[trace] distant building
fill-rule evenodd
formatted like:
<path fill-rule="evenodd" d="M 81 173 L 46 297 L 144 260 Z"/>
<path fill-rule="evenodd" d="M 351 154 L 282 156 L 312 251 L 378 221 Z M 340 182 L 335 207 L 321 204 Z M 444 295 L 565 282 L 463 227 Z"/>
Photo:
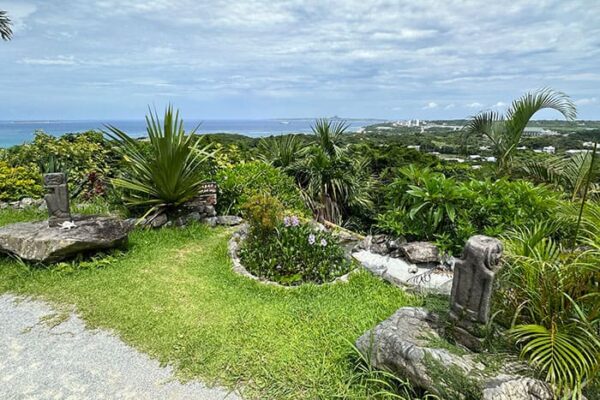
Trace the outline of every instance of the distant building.
<path fill-rule="evenodd" d="M 569 150 L 568 150 L 564 153 L 571 155 L 581 153 L 587 153 L 591 152 L 591 150 L 583 149 L 571 149 Z"/>
<path fill-rule="evenodd" d="M 558 132 L 550 130 L 540 127 L 526 127 L 524 130 L 524 136 L 533 136 L 531 137 L 540 136 L 553 136 L 560 135 Z"/>
<path fill-rule="evenodd" d="M 515 148 L 517 149 L 515 150 L 521 150 L 519 151 L 527 150 L 527 146 L 520 146 Z"/>
<path fill-rule="evenodd" d="M 590 141 L 591 142 L 583 142 L 583 147 L 592 148 L 594 147 L 595 143 Z"/>
<path fill-rule="evenodd" d="M 484 151 L 486 151 L 490 149 L 490 147 L 488 146 L 481 146 L 480 145 L 479 150 Z"/>
<path fill-rule="evenodd" d="M 471 155 L 468 157 L 472 160 L 476 160 L 481 158 L 481 156 L 479 155 Z"/>
<path fill-rule="evenodd" d="M 420 145 L 408 145 L 407 148 L 412 149 L 419 151 L 420 149 Z"/>
<path fill-rule="evenodd" d="M 496 157 L 491 156 L 489 157 L 485 157 L 485 161 L 490 162 L 495 162 L 497 161 Z"/>
<path fill-rule="evenodd" d="M 554 154 L 556 150 L 554 146 L 545 146 L 547 147 L 543 147 L 542 151 L 549 154 Z"/>

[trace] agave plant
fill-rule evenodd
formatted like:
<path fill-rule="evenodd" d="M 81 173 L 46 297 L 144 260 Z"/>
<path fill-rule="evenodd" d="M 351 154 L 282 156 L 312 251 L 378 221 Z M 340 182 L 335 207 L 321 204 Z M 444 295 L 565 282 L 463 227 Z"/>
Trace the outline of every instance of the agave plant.
<path fill-rule="evenodd" d="M 106 135 L 115 141 L 116 150 L 121 154 L 128 168 L 127 172 L 122 176 L 112 180 L 113 185 L 126 190 L 128 194 L 125 200 L 128 205 L 150 207 L 148 213 L 161 209 L 175 208 L 197 195 L 200 187 L 206 181 L 205 169 L 206 163 L 212 155 L 209 151 L 209 146 L 201 146 L 201 141 L 195 134 L 195 130 L 188 134 L 184 131 L 183 122 L 179 117 L 179 111 L 174 112 L 172 106 L 168 106 L 165 112 L 162 125 L 157 113 L 150 110 L 149 114 L 146 118 L 149 148 L 145 149 L 142 143 L 112 125 L 108 125 Z"/>
<path fill-rule="evenodd" d="M 6 41 L 10 40 L 12 37 L 11 21 L 9 17 L 7 15 L 6 11 L 0 10 L 0 38 L 1 38 Z"/>
<path fill-rule="evenodd" d="M 471 118 L 464 131 L 465 138 L 474 135 L 482 135 L 491 141 L 497 159 L 496 164 L 499 175 L 509 173 L 513 156 L 523 136 L 524 131 L 531 118 L 539 111 L 543 109 L 553 109 L 559 112 L 568 120 L 574 120 L 577 114 L 575 105 L 566 94 L 547 88 L 528 93 L 513 102 L 504 116 L 495 111 L 485 111 Z"/>

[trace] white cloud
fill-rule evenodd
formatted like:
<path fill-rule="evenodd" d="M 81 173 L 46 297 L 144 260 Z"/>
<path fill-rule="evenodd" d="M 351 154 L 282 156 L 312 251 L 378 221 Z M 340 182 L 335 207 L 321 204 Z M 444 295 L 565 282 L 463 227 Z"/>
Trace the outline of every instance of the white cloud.
<path fill-rule="evenodd" d="M 35 65 L 73 65 L 78 64 L 74 56 L 65 56 L 59 55 L 55 57 L 33 58 L 25 58 L 20 61 L 24 64 Z"/>
<path fill-rule="evenodd" d="M 595 97 L 591 97 L 593 98 L 582 98 L 574 101 L 575 103 L 575 104 L 583 106 L 597 103 L 597 98 Z"/>
<path fill-rule="evenodd" d="M 500 101 L 496 102 L 492 107 L 495 108 L 503 108 L 507 106 L 507 103 Z"/>
<path fill-rule="evenodd" d="M 466 105 L 466 106 L 470 108 L 479 108 L 483 107 L 483 104 L 482 104 L 478 102 L 473 102 Z"/>
<path fill-rule="evenodd" d="M 454 108 L 455 106 L 455 104 L 453 103 L 449 103 L 451 104 L 447 104 L 444 108 L 445 110 L 449 110 Z"/>
<path fill-rule="evenodd" d="M 434 109 L 438 107 L 438 104 L 435 102 L 429 102 L 422 108 L 425 109 Z"/>

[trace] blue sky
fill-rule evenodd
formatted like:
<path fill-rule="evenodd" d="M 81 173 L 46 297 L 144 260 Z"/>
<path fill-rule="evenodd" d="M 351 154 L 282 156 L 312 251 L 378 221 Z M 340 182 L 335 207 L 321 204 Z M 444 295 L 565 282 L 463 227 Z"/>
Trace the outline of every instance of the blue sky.
<path fill-rule="evenodd" d="M 160 108 L 170 102 L 180 108 L 186 118 L 214 119 L 329 116 L 432 119 L 466 117 L 486 108 L 504 109 L 511 100 L 528 90 L 548 86 L 568 93 L 577 103 L 581 119 L 600 119 L 600 0 L 475 1 L 463 0 L 360 1 L 178 0 L 0 0 L 0 9 L 7 10 L 14 21 L 14 40 L 0 43 L 0 119 L 57 119 L 142 118 L 149 103 Z M 552 113 L 540 117 L 555 118 Z"/>

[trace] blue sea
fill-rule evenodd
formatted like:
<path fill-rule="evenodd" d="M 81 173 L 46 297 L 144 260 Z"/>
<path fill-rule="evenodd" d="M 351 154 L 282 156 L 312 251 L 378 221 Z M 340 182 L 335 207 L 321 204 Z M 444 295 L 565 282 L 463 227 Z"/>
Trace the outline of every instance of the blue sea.
<path fill-rule="evenodd" d="M 68 133 L 74 133 L 92 130 L 104 130 L 106 124 L 113 125 L 135 137 L 141 137 L 146 136 L 145 120 L 83 120 L 81 121 L 0 121 L 0 147 L 7 147 L 31 141 L 36 130 L 41 130 L 52 135 L 58 136 Z M 185 129 L 190 131 L 200 124 L 197 133 L 236 133 L 252 137 L 258 137 L 276 135 L 288 133 L 303 133 L 310 132 L 315 119 L 265 119 L 257 120 L 185 120 Z M 365 126 L 381 122 L 383 120 L 367 119 L 361 120 L 353 119 L 347 121 L 350 125 L 349 131 L 355 131 Z"/>

